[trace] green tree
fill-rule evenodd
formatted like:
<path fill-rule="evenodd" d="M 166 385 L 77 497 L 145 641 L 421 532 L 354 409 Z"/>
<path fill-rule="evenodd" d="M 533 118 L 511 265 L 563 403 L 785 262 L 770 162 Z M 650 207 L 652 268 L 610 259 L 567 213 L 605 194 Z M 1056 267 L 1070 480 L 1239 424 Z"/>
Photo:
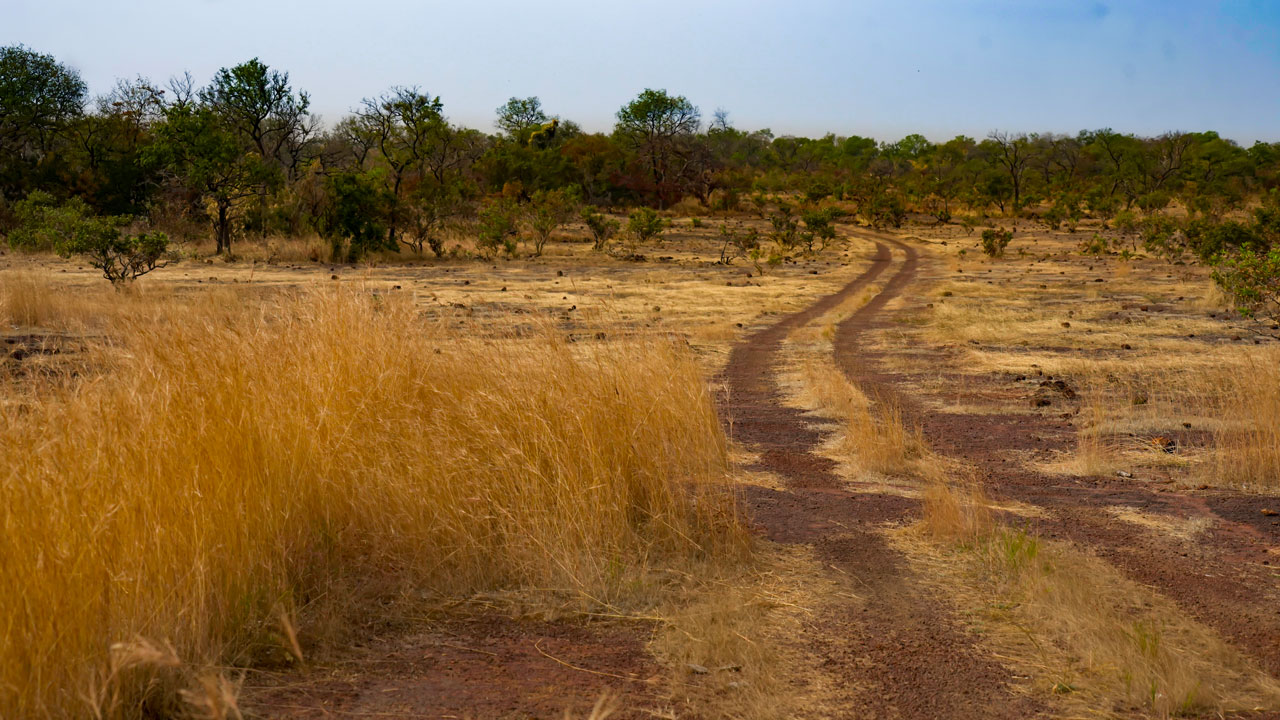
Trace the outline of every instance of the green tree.
<path fill-rule="evenodd" d="M 497 119 L 495 123 L 499 130 L 516 143 L 523 145 L 527 144 L 531 133 L 550 119 L 543 109 L 539 98 L 535 96 L 524 98 L 512 97 L 496 110 Z"/>
<path fill-rule="evenodd" d="M 396 244 L 401 227 L 406 223 L 406 209 L 418 184 L 429 176 L 443 184 L 447 168 L 456 158 L 450 154 L 456 137 L 443 115 L 443 105 L 440 99 L 413 87 L 397 87 L 377 98 L 365 99 L 361 109 L 357 111 L 352 131 L 368 141 L 374 151 L 369 161 L 385 168 L 385 178 L 391 204 L 386 227 L 390 244 Z"/>
<path fill-rule="evenodd" d="M 691 155 L 691 140 L 700 126 L 699 109 L 684 97 L 669 95 L 666 90 L 645 89 L 637 98 L 618 110 L 614 135 L 635 151 L 651 183 L 660 208 L 677 195 L 682 162 Z"/>
<path fill-rule="evenodd" d="M 501 250 L 506 252 L 509 257 L 514 257 L 517 250 L 516 236 L 518 224 L 519 209 L 515 201 L 509 198 L 499 198 L 486 204 L 480 211 L 478 228 L 477 247 L 483 256 L 492 257 Z"/>
<path fill-rule="evenodd" d="M 217 253 L 231 253 L 233 213 L 241 200 L 254 196 L 270 172 L 256 152 L 245 152 L 235 132 L 227 125 L 225 117 L 206 106 L 189 103 L 175 103 L 166 110 L 164 123 L 158 127 L 156 141 L 147 153 L 153 160 L 168 169 L 172 176 L 212 205 Z"/>
<path fill-rule="evenodd" d="M 58 62 L 54 57 L 18 45 L 0 47 L 0 194 L 11 198 L 20 197 L 32 182 L 32 165 L 44 163 L 68 124 L 82 113 L 87 93 L 87 87 L 76 71 Z"/>
<path fill-rule="evenodd" d="M 199 96 L 203 104 L 225 119 L 229 127 L 245 144 L 245 149 L 257 153 L 262 166 L 258 175 L 258 210 L 255 222 L 264 237 L 267 231 L 266 220 L 267 194 L 285 179 L 286 174 L 295 178 L 302 152 L 316 126 L 309 113 L 310 98 L 306 92 L 295 92 L 290 84 L 288 73 L 273 70 L 256 58 L 232 67 L 219 69 L 209 86 L 200 91 Z"/>

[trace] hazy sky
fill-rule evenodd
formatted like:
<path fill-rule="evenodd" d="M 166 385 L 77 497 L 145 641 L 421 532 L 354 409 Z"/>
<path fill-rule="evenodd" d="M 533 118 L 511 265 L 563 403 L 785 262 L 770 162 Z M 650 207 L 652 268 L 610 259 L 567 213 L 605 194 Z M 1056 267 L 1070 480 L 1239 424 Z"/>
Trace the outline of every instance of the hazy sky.
<path fill-rule="evenodd" d="M 553 0 L 419 2 L 384 0 L 0 0 L 0 44 L 23 43 L 78 68 L 94 93 L 107 91 L 117 78 L 141 74 L 160 81 L 188 69 L 202 85 L 220 67 L 258 56 L 312 94 L 314 109 L 333 122 L 355 104 L 394 85 L 415 85 L 442 98 L 452 121 L 492 131 L 493 110 L 510 96 L 539 95 L 548 110 L 597 131 L 610 129 L 616 108 L 647 86 L 688 96 L 708 119 L 717 107 L 726 108 L 737 128 L 772 128 L 776 134 L 863 134 L 886 140 L 916 131 L 936 140 L 962 133 L 981 137 L 993 129 L 1066 132 L 1103 127 L 1151 135 L 1167 130 L 1216 130 L 1247 145 L 1257 139 L 1280 140 L 1280 0 L 1134 0 L 1127 2 L 1048 0 L 894 0 L 781 2 L 672 0 L 570 2 Z"/>

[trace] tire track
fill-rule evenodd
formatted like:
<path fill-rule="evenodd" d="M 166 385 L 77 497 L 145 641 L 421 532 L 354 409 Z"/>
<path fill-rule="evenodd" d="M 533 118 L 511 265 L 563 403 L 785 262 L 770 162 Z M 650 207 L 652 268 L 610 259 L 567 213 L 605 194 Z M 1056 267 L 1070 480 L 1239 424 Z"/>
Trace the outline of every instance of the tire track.
<path fill-rule="evenodd" d="M 1048 510 L 1048 517 L 1032 521 L 1038 533 L 1050 538 L 1063 538 L 1091 550 L 1129 578 L 1150 587 L 1174 602 L 1184 613 L 1211 628 L 1274 677 L 1280 676 L 1280 591 L 1270 565 L 1274 558 L 1270 550 L 1280 537 L 1277 526 L 1260 524 L 1256 509 L 1259 500 L 1220 490 L 1200 496 L 1166 492 L 1138 482 L 1104 477 L 1073 483 L 1004 461 L 1003 454 L 1013 449 L 1034 449 L 1029 436 L 1052 437 L 1059 428 L 1053 418 L 995 414 L 977 416 L 927 412 L 902 386 L 910 378 L 868 367 L 880 353 L 866 351 L 859 343 L 861 333 L 890 325 L 879 312 L 915 276 L 915 269 L 894 277 L 884 293 L 838 326 L 833 346 L 837 364 L 851 381 L 897 401 L 907 422 L 920 426 L 930 446 L 972 464 L 991 496 L 1024 502 Z M 1150 535 L 1109 515 L 1108 507 L 1137 507 L 1178 517 L 1206 516 L 1214 519 L 1215 529 L 1193 546 Z"/>
<path fill-rule="evenodd" d="M 895 267 L 884 289 L 837 326 L 837 341 L 848 343 L 873 324 L 884 307 L 912 281 L 918 265 L 918 251 L 895 239 L 858 233 L 876 244 L 876 253 L 870 268 L 837 292 L 745 338 L 733 350 L 721 379 L 730 391 L 720 407 L 732 438 L 760 452 L 759 467 L 781 477 L 786 487 L 781 491 L 751 486 L 743 498 L 762 534 L 775 542 L 810 544 L 821 560 L 854 579 L 861 602 L 827 601 L 805 630 L 804 641 L 823 658 L 823 667 L 843 689 L 844 717 L 909 718 L 1027 718 L 1043 709 L 1033 700 L 1011 692 L 1009 671 L 983 655 L 952 617 L 944 602 L 923 588 L 902 556 L 886 544 L 876 527 L 886 520 L 900 520 L 916 512 L 916 502 L 902 497 L 848 492 L 834 472 L 835 463 L 815 453 L 824 435 L 801 411 L 784 406 L 776 381 L 781 344 L 791 332 L 839 305 Z M 891 247 L 906 256 L 895 263 Z"/>

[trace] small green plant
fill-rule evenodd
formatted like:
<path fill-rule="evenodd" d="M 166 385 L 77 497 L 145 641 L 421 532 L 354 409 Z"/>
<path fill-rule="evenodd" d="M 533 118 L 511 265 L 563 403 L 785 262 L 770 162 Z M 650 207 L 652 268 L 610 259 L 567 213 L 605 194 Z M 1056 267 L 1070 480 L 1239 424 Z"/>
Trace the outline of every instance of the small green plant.
<path fill-rule="evenodd" d="M 619 230 L 621 226 L 620 221 L 596 211 L 590 207 L 584 207 L 580 212 L 580 217 L 587 227 L 593 238 L 593 250 L 600 251 L 604 250 L 608 242 Z"/>
<path fill-rule="evenodd" d="M 638 242 L 643 243 L 660 237 L 667 227 L 667 222 L 653 209 L 646 207 L 638 207 L 629 215 L 628 224 L 628 230 Z"/>
<path fill-rule="evenodd" d="M 993 258 L 1003 256 L 1005 250 L 1013 238 L 1013 233 L 1010 231 L 993 228 L 984 229 L 981 235 L 981 242 L 984 253 Z"/>
<path fill-rule="evenodd" d="M 690 219 L 690 226 L 695 229 L 703 227 L 703 222 L 701 218 L 694 217 Z"/>
<path fill-rule="evenodd" d="M 1099 234 L 1095 233 L 1092 237 L 1080 243 L 1080 254 L 1097 256 L 1106 255 L 1109 251 L 1109 244 L 1107 238 Z"/>

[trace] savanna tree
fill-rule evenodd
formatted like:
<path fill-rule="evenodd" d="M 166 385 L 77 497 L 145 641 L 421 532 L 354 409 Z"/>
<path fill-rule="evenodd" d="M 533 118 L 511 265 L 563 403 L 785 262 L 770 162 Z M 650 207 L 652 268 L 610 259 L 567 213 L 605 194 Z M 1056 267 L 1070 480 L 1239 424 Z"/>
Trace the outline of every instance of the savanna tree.
<path fill-rule="evenodd" d="M 672 96 L 665 90 L 645 89 L 637 98 L 618 110 L 614 133 L 616 137 L 633 149 L 650 181 L 660 208 L 679 193 L 675 186 L 692 153 L 690 142 L 698 130 L 700 123 L 699 109 L 683 96 Z"/>

